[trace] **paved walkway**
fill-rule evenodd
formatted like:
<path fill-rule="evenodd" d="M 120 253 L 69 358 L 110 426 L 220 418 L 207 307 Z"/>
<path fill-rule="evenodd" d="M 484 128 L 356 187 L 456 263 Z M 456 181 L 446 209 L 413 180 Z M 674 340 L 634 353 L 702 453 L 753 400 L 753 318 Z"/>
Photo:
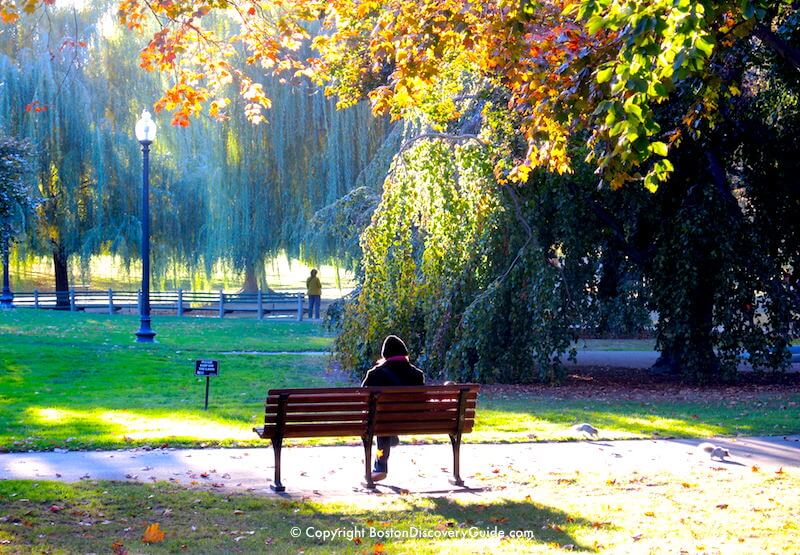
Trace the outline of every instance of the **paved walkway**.
<path fill-rule="evenodd" d="M 622 368 L 639 369 L 646 369 L 651 367 L 656 361 L 660 353 L 653 351 L 618 351 L 582 350 L 578 349 L 576 358 L 576 362 L 567 361 L 565 356 L 564 360 L 568 367 L 583 367 L 588 366 Z M 795 356 L 788 370 L 792 372 L 800 371 L 800 363 Z M 748 363 L 742 362 L 739 367 L 739 371 L 751 371 L 751 367 Z"/>
<path fill-rule="evenodd" d="M 752 464 L 767 468 L 800 467 L 800 435 L 795 436 L 718 439 L 712 442 L 730 450 L 733 457 L 725 463 L 714 461 L 695 447 L 701 440 L 647 440 L 506 444 L 467 444 L 462 447 L 462 476 L 470 489 L 462 490 L 449 485 L 452 458 L 450 445 L 402 445 L 392 450 L 390 475 L 377 491 L 387 494 L 445 495 L 460 492 L 470 495 L 480 495 L 531 482 L 532 477 L 556 473 L 593 472 L 652 472 L 724 466 L 733 471 L 749 472 Z M 166 480 L 190 486 L 255 492 L 273 495 L 268 487 L 273 475 L 273 457 L 271 447 L 257 449 L 147 450 L 142 449 L 88 452 L 0 454 L 0 479 L 32 479 L 74 481 L 85 479 L 100 479 L 144 482 Z M 309 447 L 290 446 L 283 449 L 283 481 L 287 497 L 362 497 L 369 493 L 360 486 L 363 475 L 363 449 L 358 446 Z"/>

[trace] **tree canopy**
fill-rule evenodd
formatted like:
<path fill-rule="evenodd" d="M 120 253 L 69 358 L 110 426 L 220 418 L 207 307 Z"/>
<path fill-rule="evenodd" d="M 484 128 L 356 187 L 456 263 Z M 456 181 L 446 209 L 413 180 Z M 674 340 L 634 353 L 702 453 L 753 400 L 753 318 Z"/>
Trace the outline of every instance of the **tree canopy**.
<path fill-rule="evenodd" d="M 235 232 L 224 256 L 246 267 L 265 244 L 253 230 L 262 206 L 276 206 L 283 237 L 302 235 L 285 229 L 294 214 L 307 214 L 327 204 L 313 221 L 329 228 L 304 234 L 356 258 L 353 236 L 360 235 L 363 284 L 344 312 L 338 352 L 352 369 L 368 363 L 379 335 L 402 329 L 423 358 L 450 375 L 481 380 L 558 379 L 560 357 L 580 329 L 642 328 L 648 309 L 658 314 L 655 332 L 662 358 L 657 366 L 700 383 L 732 378 L 740 355 L 747 349 L 756 368 L 779 368 L 787 362 L 786 347 L 798 318 L 797 295 L 800 242 L 797 218 L 800 102 L 800 10 L 793 0 L 684 0 L 328 0 L 120 0 L 118 16 L 134 37 L 146 37 L 138 65 L 163 79 L 155 110 L 171 112 L 174 127 L 201 134 L 219 157 L 213 163 L 227 187 L 212 189 L 204 201 L 220 207 L 219 233 Z M 310 79 L 345 109 L 367 99 L 375 114 L 404 122 L 382 190 L 356 187 L 358 171 L 346 171 L 345 186 L 296 186 L 314 175 L 292 158 L 308 144 L 327 149 L 303 122 L 286 118 L 284 85 L 303 88 Z M 0 3 L 0 18 L 11 23 L 23 13 L 52 9 L 46 0 Z M 277 148 L 264 142 L 266 120 L 302 130 Z M 293 114 L 325 113 L 328 106 L 304 99 Z M 274 160 L 263 164 L 243 154 L 264 145 Z M 276 200 L 266 182 L 291 192 Z M 369 171 L 374 147 L 356 166 Z M 228 131 L 245 118 L 256 126 Z M 216 137 L 206 116 L 220 121 Z M 333 163 L 320 170 L 334 173 L 343 164 Z M 43 107 L 29 100 L 33 113 Z"/>

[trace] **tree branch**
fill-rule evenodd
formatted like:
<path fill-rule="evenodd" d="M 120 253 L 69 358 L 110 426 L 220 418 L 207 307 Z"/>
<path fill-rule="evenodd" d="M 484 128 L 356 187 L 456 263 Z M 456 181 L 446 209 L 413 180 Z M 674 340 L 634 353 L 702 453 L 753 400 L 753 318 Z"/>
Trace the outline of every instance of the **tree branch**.
<path fill-rule="evenodd" d="M 760 39 L 765 44 L 770 47 L 782 58 L 800 72 L 800 50 L 790 45 L 776 34 L 768 27 L 762 23 L 756 25 L 754 35 Z"/>

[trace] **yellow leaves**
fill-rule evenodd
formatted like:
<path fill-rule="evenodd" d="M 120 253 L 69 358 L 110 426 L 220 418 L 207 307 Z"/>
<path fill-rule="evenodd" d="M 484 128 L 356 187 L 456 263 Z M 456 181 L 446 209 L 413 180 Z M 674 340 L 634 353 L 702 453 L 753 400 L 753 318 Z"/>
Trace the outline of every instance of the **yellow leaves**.
<path fill-rule="evenodd" d="M 145 531 L 141 540 L 145 543 L 157 543 L 162 542 L 165 538 L 165 534 L 162 530 L 159 523 L 153 523 L 148 526 Z"/>
<path fill-rule="evenodd" d="M 214 99 L 209 106 L 209 115 L 214 118 L 219 119 L 224 118 L 225 114 L 221 112 L 231 103 L 230 99 L 226 98 L 222 98 L 218 99 Z"/>
<path fill-rule="evenodd" d="M 376 452 L 376 457 L 379 458 L 383 458 L 384 454 L 384 451 L 381 449 L 377 449 Z"/>
<path fill-rule="evenodd" d="M 652 511 L 647 511 L 644 513 L 644 517 L 645 516 L 653 518 L 656 516 L 654 512 Z"/>
<path fill-rule="evenodd" d="M 368 97 L 372 106 L 372 110 L 375 115 L 383 115 L 387 114 L 390 108 L 393 95 L 392 90 L 386 86 L 381 86 L 369 92 Z"/>

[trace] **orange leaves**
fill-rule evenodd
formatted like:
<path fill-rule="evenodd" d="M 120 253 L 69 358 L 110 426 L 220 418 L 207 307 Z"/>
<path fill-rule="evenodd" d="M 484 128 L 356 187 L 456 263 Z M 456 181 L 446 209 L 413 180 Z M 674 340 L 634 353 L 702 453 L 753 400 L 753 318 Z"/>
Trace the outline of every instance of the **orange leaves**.
<path fill-rule="evenodd" d="M 19 20 L 19 15 L 14 11 L 3 6 L 4 7 L 0 7 L 0 18 L 4 24 L 10 24 L 14 23 Z"/>
<path fill-rule="evenodd" d="M 37 100 L 35 100 L 25 106 L 25 111 L 29 113 L 32 112 L 36 113 L 40 113 L 48 110 L 48 106 L 42 104 Z"/>
<path fill-rule="evenodd" d="M 162 530 L 159 523 L 153 523 L 148 526 L 145 531 L 141 540 L 145 543 L 157 543 L 162 542 L 165 538 L 165 534 Z"/>

